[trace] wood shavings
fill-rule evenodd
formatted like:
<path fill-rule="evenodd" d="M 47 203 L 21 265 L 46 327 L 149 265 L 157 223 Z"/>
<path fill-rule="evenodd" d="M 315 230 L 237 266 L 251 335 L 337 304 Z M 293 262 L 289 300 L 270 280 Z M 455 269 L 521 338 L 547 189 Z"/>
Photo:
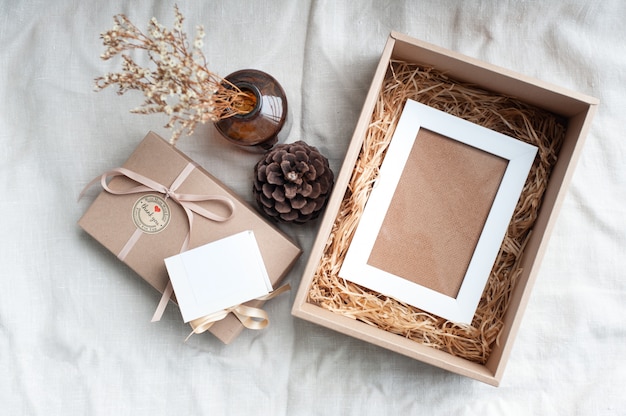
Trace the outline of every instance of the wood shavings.
<path fill-rule="evenodd" d="M 511 293 L 522 270 L 518 264 L 526 242 L 532 230 L 551 171 L 556 161 L 566 128 L 562 120 L 549 112 L 533 107 L 513 98 L 496 94 L 450 79 L 444 74 L 433 69 L 399 61 L 392 61 L 379 96 L 357 161 L 329 239 L 310 288 L 308 301 L 326 309 L 468 360 L 482 364 L 486 362 L 503 326 L 503 317 L 507 309 Z M 453 323 L 340 278 L 338 274 L 392 136 L 405 102 L 409 98 L 490 129 L 534 145 L 539 149 L 497 257 L 471 325 L 461 325 Z"/>

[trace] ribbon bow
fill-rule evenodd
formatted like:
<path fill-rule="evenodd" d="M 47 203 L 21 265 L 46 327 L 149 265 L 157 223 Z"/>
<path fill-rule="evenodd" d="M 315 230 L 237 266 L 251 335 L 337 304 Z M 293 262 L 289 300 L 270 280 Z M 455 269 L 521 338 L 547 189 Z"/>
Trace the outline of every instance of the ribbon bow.
<path fill-rule="evenodd" d="M 87 189 L 99 180 L 103 189 L 109 193 L 116 195 L 123 195 L 155 191 L 165 195 L 165 199 L 171 199 L 183 208 L 188 218 L 189 230 L 182 245 L 180 252 L 186 251 L 189 245 L 193 224 L 194 213 L 213 221 L 222 222 L 229 220 L 234 214 L 235 208 L 234 202 L 226 196 L 201 194 L 191 194 L 177 193 L 178 189 L 197 166 L 189 162 L 169 187 L 131 170 L 121 167 L 103 173 L 100 177 L 93 180 L 86 186 L 80 194 L 79 199 L 83 196 Z M 173 292 L 172 283 L 168 282 L 155 312 L 152 318 L 152 322 L 159 321 Z M 127 177 L 140 185 L 124 190 L 117 190 L 110 188 L 107 180 L 119 176 Z M 225 216 L 219 215 L 195 203 L 202 201 L 213 201 L 224 204 L 229 210 L 229 214 Z M 138 227 L 117 256 L 120 260 L 124 259 L 143 233 Z"/>
<path fill-rule="evenodd" d="M 193 212 L 213 221 L 220 222 L 226 221 L 234 215 L 235 206 L 233 202 L 230 198 L 219 195 L 195 194 L 184 194 L 176 192 L 190 174 L 196 167 L 193 163 L 189 162 L 184 168 L 169 188 L 145 176 L 128 169 L 122 167 L 114 169 L 104 173 L 99 177 L 90 182 L 80 194 L 79 199 L 83 196 L 84 192 L 92 185 L 99 180 L 103 189 L 109 193 L 116 195 L 122 195 L 155 191 L 164 195 L 166 199 L 171 199 L 181 206 L 187 214 L 189 225 L 189 231 L 183 244 L 181 252 L 187 250 L 193 224 Z M 141 185 L 123 190 L 116 190 L 109 187 L 107 180 L 118 176 L 124 176 L 140 184 Z M 230 212 L 227 216 L 222 216 L 210 211 L 195 203 L 203 201 L 214 201 L 222 203 L 228 207 Z"/>
<path fill-rule="evenodd" d="M 233 313 L 246 328 L 257 330 L 264 329 L 269 323 L 269 319 L 267 313 L 261 309 L 240 304 L 193 320 L 189 322 L 192 328 L 192 332 L 186 337 L 185 342 L 194 334 L 200 334 L 210 329 L 214 323 L 223 319 L 230 313 Z M 271 299 L 291 289 L 290 285 L 286 284 L 264 296 L 254 299 L 262 301 Z"/>

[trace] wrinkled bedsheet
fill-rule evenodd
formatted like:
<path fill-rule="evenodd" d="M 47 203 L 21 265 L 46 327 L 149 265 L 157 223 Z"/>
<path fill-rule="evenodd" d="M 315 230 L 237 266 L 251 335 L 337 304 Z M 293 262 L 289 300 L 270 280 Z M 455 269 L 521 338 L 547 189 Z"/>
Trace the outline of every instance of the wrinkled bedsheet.
<path fill-rule="evenodd" d="M 93 188 L 77 203 L 80 190 L 95 176 L 122 163 L 150 129 L 168 138 L 165 115 L 135 115 L 128 112 L 144 100 L 140 93 L 117 96 L 113 89 L 93 92 L 93 78 L 119 68 L 119 60 L 102 61 L 99 34 L 113 26 L 112 15 L 123 12 L 142 29 L 152 16 L 170 27 L 173 21 L 173 1 L 122 1 L 0 0 L 0 297 L 0 415 L 358 415 L 371 414 L 512 415 L 614 415 L 626 413 L 626 301 L 626 145 L 624 124 L 626 107 L 626 3 L 619 1 L 305 1 L 178 1 L 188 33 L 201 24 L 207 32 L 203 48 L 210 68 L 222 76 L 243 68 L 257 68 L 276 76 L 288 93 L 291 128 L 287 141 L 304 140 L 324 152 L 336 173 L 340 167 L 383 46 L 392 30 L 600 99 L 600 104 L 562 209 L 500 387 L 487 386 L 290 316 L 295 289 L 265 305 L 272 323 L 264 331 L 247 331 L 228 346 L 206 333 L 183 342 L 189 331 L 176 307 L 169 307 L 160 323 L 149 322 L 159 295 L 75 224 L 98 192 Z M 223 140 L 209 124 L 179 142 L 178 147 L 251 203 L 251 170 L 259 155 L 236 148 Z M 319 224 L 281 226 L 305 251 L 286 279 L 296 289 Z"/>

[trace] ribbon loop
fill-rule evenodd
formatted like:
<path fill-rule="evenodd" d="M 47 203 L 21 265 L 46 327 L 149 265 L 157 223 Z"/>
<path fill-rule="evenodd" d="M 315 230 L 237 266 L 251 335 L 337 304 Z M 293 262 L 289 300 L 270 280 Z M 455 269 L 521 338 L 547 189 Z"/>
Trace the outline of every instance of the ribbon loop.
<path fill-rule="evenodd" d="M 95 182 L 100 181 L 102 188 L 110 194 L 121 195 L 156 191 L 171 199 L 183 207 L 188 209 L 192 212 L 211 220 L 219 222 L 226 221 L 234 216 L 235 205 L 231 198 L 220 195 L 198 194 L 180 194 L 176 192 L 190 174 L 197 167 L 190 161 L 177 177 L 169 188 L 162 184 L 136 172 L 122 167 L 113 169 L 104 173 L 99 177 L 93 180 L 84 188 L 79 197 L 79 200 L 83 196 L 87 189 L 92 186 Z M 123 190 L 116 190 L 111 188 L 108 183 L 108 179 L 119 176 L 123 176 L 139 184 L 140 185 Z M 195 203 L 197 202 L 215 202 L 220 203 L 228 209 L 228 214 L 224 216 L 211 211 Z"/>
<path fill-rule="evenodd" d="M 228 314 L 232 312 L 246 328 L 256 330 L 263 329 L 269 325 L 269 318 L 267 313 L 263 309 L 240 304 L 196 319 L 189 322 L 192 328 L 192 332 L 187 336 L 186 341 L 194 334 L 200 334 L 210 329 L 213 324 L 218 321 L 225 318 Z M 263 301 L 271 299 L 289 290 L 291 285 L 286 284 L 268 294 L 255 299 Z"/>
<path fill-rule="evenodd" d="M 232 311 L 234 314 L 246 328 L 251 329 L 257 330 L 264 329 L 269 323 L 269 318 L 266 312 L 260 308 L 256 308 L 243 305 L 239 305 Z"/>

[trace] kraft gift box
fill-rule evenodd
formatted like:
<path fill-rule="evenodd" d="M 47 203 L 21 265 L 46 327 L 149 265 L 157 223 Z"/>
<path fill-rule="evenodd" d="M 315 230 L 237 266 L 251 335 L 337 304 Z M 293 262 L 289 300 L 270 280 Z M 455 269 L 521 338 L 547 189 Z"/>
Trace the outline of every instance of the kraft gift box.
<path fill-rule="evenodd" d="M 254 230 L 271 283 L 276 288 L 301 254 L 301 249 L 285 234 L 265 219 L 241 198 L 205 170 L 153 132 L 149 132 L 121 168 L 110 172 L 108 186 L 112 192 L 104 190 L 99 194 L 77 224 L 119 258 L 154 288 L 162 293 L 168 285 L 169 281 L 164 259 L 189 249 L 247 230 Z M 244 329 L 240 321 L 232 313 L 209 328 L 210 332 L 227 345 Z M 154 189 L 146 189 L 127 176 L 143 178 Z M 262 307 L 263 301 L 255 300 L 245 304 L 254 307 Z M 186 211 L 176 199 L 190 199 Z M 170 188 L 177 188 L 169 195 Z M 133 192 L 138 187 L 139 192 Z"/>
<path fill-rule="evenodd" d="M 496 386 L 500 383 L 527 303 L 560 208 L 598 104 L 597 99 L 540 81 L 410 37 L 393 31 L 389 37 L 383 51 L 343 164 L 328 204 L 301 280 L 292 311 L 295 316 L 452 372 Z M 329 239 L 357 160 L 385 77 L 393 59 L 431 67 L 446 74 L 450 78 L 498 94 L 514 97 L 524 102 L 563 117 L 567 125 L 564 140 L 544 194 L 542 205 L 521 259 L 522 272 L 512 290 L 508 308 L 504 316 L 498 341 L 485 364 L 479 364 L 392 333 L 325 308 L 309 300 L 309 296 L 319 264 L 325 262 L 325 247 Z"/>

